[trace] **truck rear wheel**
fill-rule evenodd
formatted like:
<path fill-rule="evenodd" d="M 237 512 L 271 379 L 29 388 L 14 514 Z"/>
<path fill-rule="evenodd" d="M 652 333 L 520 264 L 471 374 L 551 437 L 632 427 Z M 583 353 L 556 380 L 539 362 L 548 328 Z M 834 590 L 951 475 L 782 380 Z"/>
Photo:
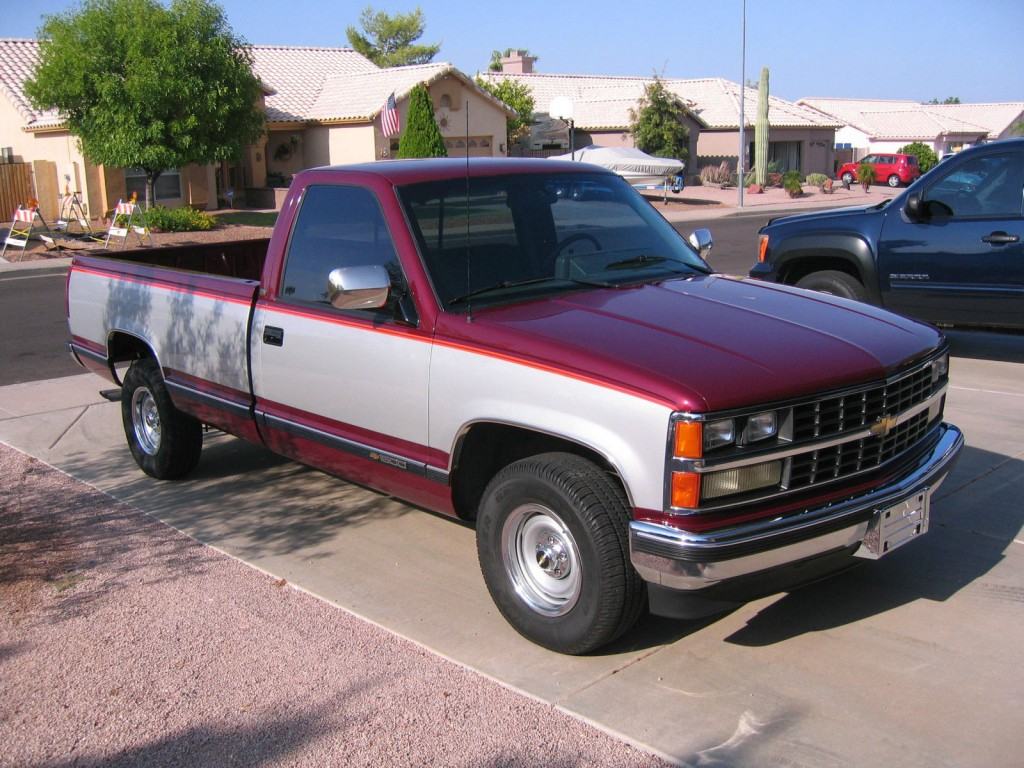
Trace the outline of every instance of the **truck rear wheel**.
<path fill-rule="evenodd" d="M 865 301 L 867 297 L 863 286 L 858 280 L 847 273 L 835 270 L 824 270 L 806 275 L 796 283 L 797 287 L 829 294 L 857 301 Z"/>
<path fill-rule="evenodd" d="M 644 605 L 644 584 L 629 561 L 628 540 L 629 506 L 622 488 L 592 462 L 571 454 L 549 453 L 523 459 L 505 467 L 491 480 L 484 493 L 477 520 L 477 544 L 480 564 L 488 590 L 502 615 L 525 637 L 550 649 L 567 654 L 583 654 L 610 643 L 634 625 Z"/>
<path fill-rule="evenodd" d="M 161 480 L 176 479 L 188 474 L 198 463 L 202 447 L 202 427 L 199 421 L 175 408 L 167 392 L 159 367 L 153 358 L 145 358 L 133 362 L 124 379 L 121 400 L 122 420 L 128 445 L 135 461 L 146 474 Z"/>

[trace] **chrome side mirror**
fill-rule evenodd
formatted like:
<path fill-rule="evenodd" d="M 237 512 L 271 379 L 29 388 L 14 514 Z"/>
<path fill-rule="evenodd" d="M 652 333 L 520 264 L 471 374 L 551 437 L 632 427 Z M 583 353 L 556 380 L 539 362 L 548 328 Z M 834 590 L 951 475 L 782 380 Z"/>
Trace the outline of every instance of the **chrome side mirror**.
<path fill-rule="evenodd" d="M 380 265 L 369 265 L 352 267 L 338 268 L 331 271 L 328 277 L 328 300 L 333 307 L 339 309 L 377 309 L 383 307 L 388 301 L 390 290 L 390 277 L 386 269 Z"/>
<path fill-rule="evenodd" d="M 689 235 L 688 241 L 701 257 L 706 260 L 712 250 L 713 244 L 713 239 L 710 230 L 705 228 L 701 228 L 696 230 Z"/>

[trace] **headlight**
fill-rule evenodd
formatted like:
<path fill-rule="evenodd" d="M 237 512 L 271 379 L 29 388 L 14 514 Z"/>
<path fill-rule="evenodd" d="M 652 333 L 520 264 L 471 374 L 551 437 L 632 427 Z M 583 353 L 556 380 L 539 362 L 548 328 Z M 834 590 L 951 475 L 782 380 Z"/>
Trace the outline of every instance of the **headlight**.
<path fill-rule="evenodd" d="M 743 445 L 756 442 L 770 438 L 776 435 L 778 428 L 776 414 L 773 410 L 746 417 L 739 443 Z"/>
<path fill-rule="evenodd" d="M 705 423 L 703 435 L 703 446 L 705 450 L 712 450 L 735 442 L 736 436 L 736 427 L 735 420 L 731 419 L 723 419 Z"/>
<path fill-rule="evenodd" d="M 933 361 L 932 366 L 932 384 L 934 385 L 948 376 L 949 362 L 949 354 L 945 354 Z"/>

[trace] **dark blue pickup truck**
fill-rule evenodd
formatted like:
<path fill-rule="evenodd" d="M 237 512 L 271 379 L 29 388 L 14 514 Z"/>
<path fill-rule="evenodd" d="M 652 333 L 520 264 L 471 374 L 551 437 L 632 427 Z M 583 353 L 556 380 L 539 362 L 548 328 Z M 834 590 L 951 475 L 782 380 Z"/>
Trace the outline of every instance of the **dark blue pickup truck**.
<path fill-rule="evenodd" d="M 892 200 L 873 206 L 841 209 L 777 218 L 761 229 L 758 258 L 750 277 L 811 289 L 866 302 L 933 323 L 1024 328 L 1024 139 L 1010 139 L 972 148 L 937 166 Z"/>

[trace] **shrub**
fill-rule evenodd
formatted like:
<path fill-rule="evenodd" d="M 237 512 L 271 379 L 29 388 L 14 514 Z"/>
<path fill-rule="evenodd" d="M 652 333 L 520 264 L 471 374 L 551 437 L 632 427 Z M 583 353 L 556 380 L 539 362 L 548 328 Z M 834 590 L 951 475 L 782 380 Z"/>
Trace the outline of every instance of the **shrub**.
<path fill-rule="evenodd" d="M 770 171 L 767 175 L 767 180 L 766 187 L 778 187 L 782 185 L 783 181 L 783 174 L 776 171 L 772 172 Z"/>
<path fill-rule="evenodd" d="M 728 162 L 723 160 L 719 165 L 707 165 L 701 168 L 700 173 L 701 182 L 704 184 L 728 184 L 733 174 Z"/>
<path fill-rule="evenodd" d="M 806 176 L 806 184 L 820 188 L 828 178 L 827 175 L 820 173 L 811 173 Z"/>
<path fill-rule="evenodd" d="M 870 185 L 874 180 L 874 166 L 870 163 L 861 162 L 857 168 L 857 181 L 863 185 Z"/>
<path fill-rule="evenodd" d="M 780 172 L 781 167 L 778 161 L 774 160 L 767 163 L 767 171 L 769 174 L 778 173 Z"/>
<path fill-rule="evenodd" d="M 216 221 L 208 214 L 188 207 L 183 207 L 171 209 L 161 206 L 154 206 L 146 212 L 146 221 L 150 228 L 166 232 L 205 231 L 212 229 Z"/>
<path fill-rule="evenodd" d="M 286 188 L 289 187 L 292 179 L 290 175 L 287 175 L 281 172 L 268 172 L 266 175 L 266 183 L 268 187 Z"/>
<path fill-rule="evenodd" d="M 918 166 L 923 174 L 938 164 L 939 160 L 935 152 L 928 146 L 920 142 L 914 142 L 899 148 L 898 153 L 912 155 L 917 158 Z"/>
<path fill-rule="evenodd" d="M 783 186 L 786 192 L 792 196 L 796 196 L 802 193 L 801 175 L 798 171 L 792 170 L 786 172 L 783 176 Z"/>

